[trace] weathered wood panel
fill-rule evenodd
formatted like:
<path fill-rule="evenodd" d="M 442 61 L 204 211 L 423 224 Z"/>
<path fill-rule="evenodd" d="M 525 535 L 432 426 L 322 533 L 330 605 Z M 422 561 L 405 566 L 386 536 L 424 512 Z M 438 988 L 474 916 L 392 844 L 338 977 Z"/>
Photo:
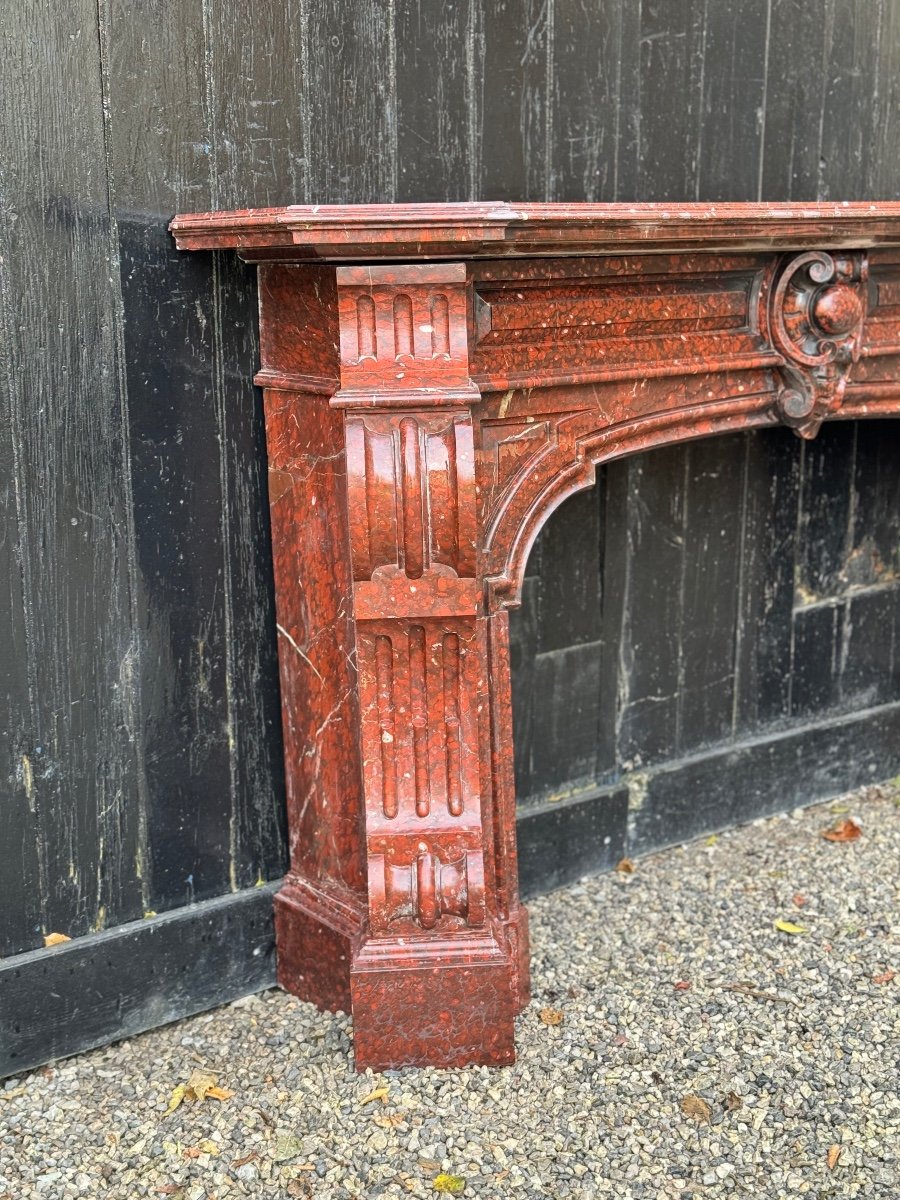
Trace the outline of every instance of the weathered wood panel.
<path fill-rule="evenodd" d="M 4 818 L 22 891 L 2 898 L 13 919 L 0 925 L 0 952 L 40 946 L 45 930 L 62 930 L 74 936 L 141 914 L 143 901 L 138 868 L 144 845 L 134 739 L 142 725 L 137 683 L 140 661 L 135 624 L 135 570 L 126 415 L 119 386 L 119 292 L 109 267 L 114 234 L 108 206 L 103 114 L 95 7 L 81 0 L 63 8 L 3 6 L 0 37 L 2 203 L 0 207 L 0 255 L 3 261 L 4 398 L 8 407 L 2 435 L 13 477 L 6 487 L 17 577 L 8 590 L 13 631 L 1 654 L 11 659 L 14 707 L 2 734 L 12 745 L 3 779 Z"/>

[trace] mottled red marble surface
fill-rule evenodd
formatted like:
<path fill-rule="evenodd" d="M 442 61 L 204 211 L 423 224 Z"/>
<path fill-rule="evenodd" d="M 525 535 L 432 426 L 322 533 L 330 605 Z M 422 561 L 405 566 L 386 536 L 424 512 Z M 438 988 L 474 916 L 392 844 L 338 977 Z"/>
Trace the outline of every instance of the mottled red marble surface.
<path fill-rule="evenodd" d="M 900 413 L 900 203 L 794 205 L 544 205 L 322 206 L 180 216 L 171 225 L 182 249 L 232 248 L 260 266 L 261 384 L 265 399 L 291 854 L 290 870 L 275 905 L 280 982 L 323 1007 L 352 1007 L 357 1067 L 511 1062 L 514 1015 L 528 998 L 527 922 L 517 889 L 507 607 L 516 603 L 529 547 L 548 514 L 571 493 L 591 485 L 597 463 L 668 442 L 780 422 L 811 438 L 824 420 Z"/>

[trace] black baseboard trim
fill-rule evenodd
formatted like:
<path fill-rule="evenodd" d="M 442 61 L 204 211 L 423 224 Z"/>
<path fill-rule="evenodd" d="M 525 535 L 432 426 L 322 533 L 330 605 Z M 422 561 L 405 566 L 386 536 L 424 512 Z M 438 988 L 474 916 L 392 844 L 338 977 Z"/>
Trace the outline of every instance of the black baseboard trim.
<path fill-rule="evenodd" d="M 635 857 L 760 818 L 832 798 L 838 794 L 900 776 L 900 702 L 817 721 L 813 724 L 777 731 L 650 768 L 614 785 L 587 790 L 561 802 L 525 802 L 517 820 L 521 890 L 526 899 L 614 866 L 624 857 Z"/>
<path fill-rule="evenodd" d="M 275 984 L 274 932 L 271 907 L 277 883 L 230 894 L 59 945 L 0 959 L 0 1078 L 29 1070 L 46 1062 L 105 1045 L 269 987 Z"/>

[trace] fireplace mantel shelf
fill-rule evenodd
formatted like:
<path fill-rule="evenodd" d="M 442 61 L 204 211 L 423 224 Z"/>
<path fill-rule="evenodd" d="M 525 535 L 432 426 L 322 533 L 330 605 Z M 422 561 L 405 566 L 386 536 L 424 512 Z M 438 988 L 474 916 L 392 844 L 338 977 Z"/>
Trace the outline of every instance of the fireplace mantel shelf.
<path fill-rule="evenodd" d="M 507 608 L 517 603 L 528 550 L 548 514 L 569 495 L 592 484 L 597 463 L 660 444 L 780 423 L 809 439 L 825 421 L 900 414 L 900 202 L 832 204 L 603 205 L 509 204 L 302 206 L 176 216 L 171 227 L 182 250 L 232 249 L 259 266 L 261 385 L 264 389 L 291 860 L 275 906 L 279 979 L 286 988 L 324 1007 L 352 1009 L 357 1067 L 511 1062 L 515 1013 L 528 1001 L 527 919 L 517 891 Z"/>

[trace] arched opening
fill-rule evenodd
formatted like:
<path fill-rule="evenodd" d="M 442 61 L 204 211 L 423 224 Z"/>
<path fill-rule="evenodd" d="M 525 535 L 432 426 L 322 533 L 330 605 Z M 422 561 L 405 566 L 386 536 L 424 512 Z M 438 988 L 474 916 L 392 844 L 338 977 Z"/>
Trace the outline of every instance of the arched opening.
<path fill-rule="evenodd" d="M 521 882 L 527 895 L 638 853 L 897 774 L 900 757 L 900 422 L 881 420 L 826 423 L 816 440 L 804 443 L 782 428 L 745 431 L 648 451 L 598 467 L 595 486 L 568 499 L 543 527 L 528 559 L 520 608 L 510 612 L 513 707 Z"/>

